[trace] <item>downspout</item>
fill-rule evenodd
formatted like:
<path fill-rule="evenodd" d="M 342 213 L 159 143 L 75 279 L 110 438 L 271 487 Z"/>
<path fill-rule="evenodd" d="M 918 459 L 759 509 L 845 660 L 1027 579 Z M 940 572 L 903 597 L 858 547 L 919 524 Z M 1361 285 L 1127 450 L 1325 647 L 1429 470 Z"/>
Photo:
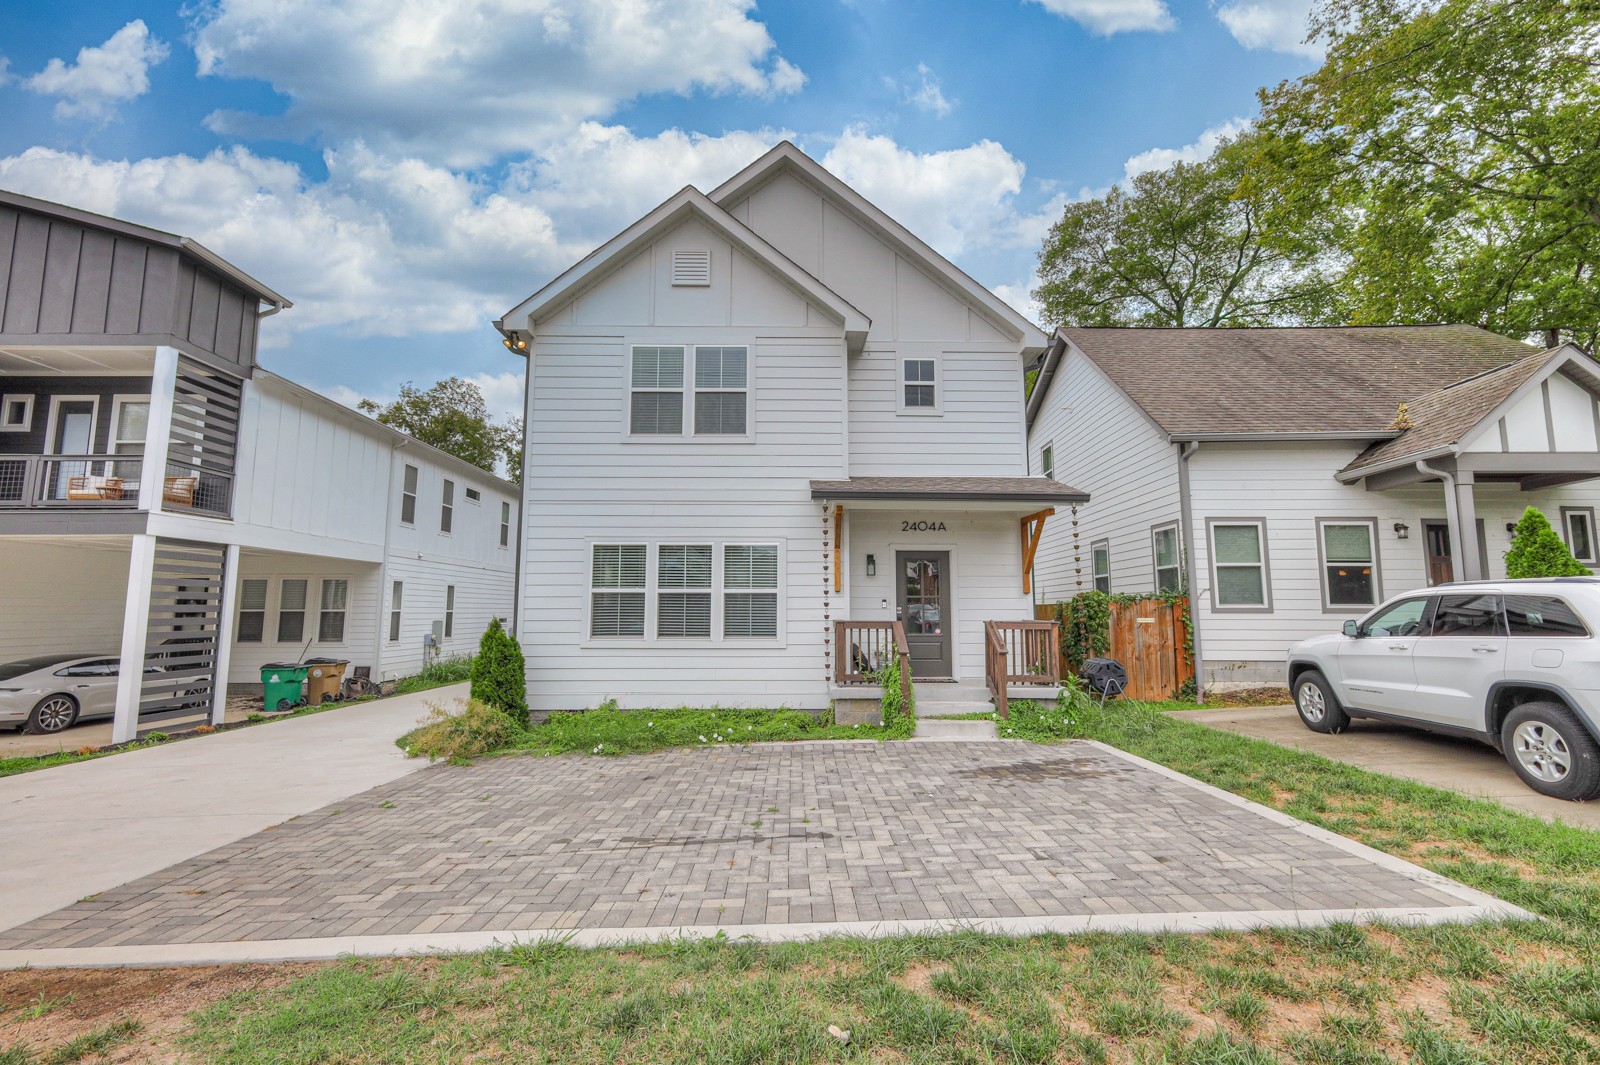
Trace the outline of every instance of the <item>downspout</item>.
<path fill-rule="evenodd" d="M 523 553 L 526 536 L 525 525 L 528 509 L 528 486 L 526 472 L 527 468 L 528 434 L 531 423 L 531 397 L 532 351 L 525 340 L 519 348 L 517 333 L 505 328 L 502 319 L 491 323 L 504 339 L 504 346 L 514 354 L 521 356 L 525 361 L 523 410 L 524 414 L 522 467 L 519 471 L 519 496 L 514 553 L 513 594 L 513 609 L 509 627 L 509 632 L 520 640 L 520 624 L 523 614 L 522 575 Z"/>
<path fill-rule="evenodd" d="M 1195 671 L 1196 705 L 1204 703 L 1204 674 L 1198 613 L 1194 599 L 1197 585 L 1194 570 L 1195 560 L 1191 497 L 1189 475 L 1189 461 L 1200 448 L 1199 441 L 1190 440 L 1181 447 L 1179 453 L 1179 481 L 1180 515 L 1182 530 L 1182 547 L 1185 555 L 1184 576 L 1189 598 L 1189 623 L 1192 639 L 1192 649 Z"/>
<path fill-rule="evenodd" d="M 388 614 L 393 610 L 392 595 L 392 583 L 388 577 L 387 565 L 390 558 L 394 499 L 393 493 L 394 465 L 397 453 L 408 445 L 408 439 L 392 443 L 386 485 L 385 517 L 383 540 L 383 553 L 379 567 L 377 597 L 378 608 L 375 619 L 375 652 L 373 666 L 376 672 L 373 679 L 381 683 L 384 679 L 384 654 L 387 644 Z M 384 610 L 382 605 L 388 598 L 390 602 L 389 610 Z"/>
<path fill-rule="evenodd" d="M 1453 574 L 1465 575 L 1464 534 L 1462 530 L 1456 490 L 1456 478 L 1452 473 L 1429 466 L 1425 460 L 1417 460 L 1414 467 L 1423 474 L 1439 478 L 1443 483 L 1448 527 L 1451 540 L 1451 559 Z M 1472 531 L 1474 545 L 1476 545 L 1476 529 Z"/>

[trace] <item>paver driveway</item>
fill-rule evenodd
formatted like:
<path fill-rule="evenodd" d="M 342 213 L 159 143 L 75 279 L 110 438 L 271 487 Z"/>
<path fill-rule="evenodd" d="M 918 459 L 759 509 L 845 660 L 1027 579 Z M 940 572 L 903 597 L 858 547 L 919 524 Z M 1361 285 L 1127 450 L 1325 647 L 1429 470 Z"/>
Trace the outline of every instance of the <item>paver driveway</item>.
<path fill-rule="evenodd" d="M 1493 900 L 1399 862 L 1095 744 L 822 742 L 671 751 L 629 757 L 504 758 L 465 767 L 436 766 L 140 879 L 0 934 L 0 963 L 316 956 L 321 953 L 483 944 L 493 935 L 549 929 L 659 933 L 679 927 L 807 931 L 960 919 L 995 922 L 1072 917 L 1095 927 L 1204 925 L 1349 918 L 1359 911 L 1424 919 L 1493 912 Z"/>

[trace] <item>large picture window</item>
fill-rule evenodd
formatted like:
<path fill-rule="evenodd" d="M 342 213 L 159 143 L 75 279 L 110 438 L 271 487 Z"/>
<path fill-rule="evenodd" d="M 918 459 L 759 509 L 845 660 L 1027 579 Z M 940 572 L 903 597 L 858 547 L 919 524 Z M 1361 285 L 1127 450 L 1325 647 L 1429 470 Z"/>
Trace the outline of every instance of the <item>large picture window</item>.
<path fill-rule="evenodd" d="M 1319 523 L 1319 547 L 1322 558 L 1323 606 L 1328 609 L 1373 607 L 1381 598 L 1376 551 L 1376 520 L 1322 519 Z"/>
<path fill-rule="evenodd" d="M 726 545 L 724 549 L 724 636 L 735 638 L 774 638 L 777 633 L 778 552 L 776 545 Z"/>
<path fill-rule="evenodd" d="M 670 347 L 651 346 L 633 348 L 631 374 L 630 433 L 637 435 L 681 435 L 683 431 L 683 396 L 685 349 L 681 346 Z"/>
<path fill-rule="evenodd" d="M 591 596 L 591 613 L 590 634 L 595 637 L 627 637 L 642 638 L 645 634 L 646 572 L 647 547 L 643 544 L 596 544 L 592 550 Z"/>
<path fill-rule="evenodd" d="M 702 347 L 695 348 L 695 400 L 694 431 L 696 435 L 744 435 L 747 431 L 747 398 L 748 350 L 744 347 Z"/>
<path fill-rule="evenodd" d="M 712 629 L 712 583 L 713 551 L 711 545 L 662 545 L 658 549 L 658 569 L 657 638 L 710 638 Z"/>
<path fill-rule="evenodd" d="M 1152 528 L 1152 543 L 1153 567 L 1156 589 L 1161 593 L 1178 592 L 1182 586 L 1182 575 L 1181 554 L 1179 544 L 1178 525 L 1174 523 Z"/>
<path fill-rule="evenodd" d="M 1270 609 L 1270 595 L 1264 541 L 1264 521 L 1252 520 L 1221 520 L 1210 523 L 1213 604 L 1216 609 Z"/>

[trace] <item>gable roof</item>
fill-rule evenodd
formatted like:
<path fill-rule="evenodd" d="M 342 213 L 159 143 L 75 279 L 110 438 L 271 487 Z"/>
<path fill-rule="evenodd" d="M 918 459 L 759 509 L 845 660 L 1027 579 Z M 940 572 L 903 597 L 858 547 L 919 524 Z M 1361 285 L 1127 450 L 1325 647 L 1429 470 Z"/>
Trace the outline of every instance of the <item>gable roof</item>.
<path fill-rule="evenodd" d="M 1308 436 L 1378 439 L 1398 435 L 1391 427 L 1399 404 L 1527 357 L 1535 348 L 1471 325 L 1206 329 L 1061 328 L 1028 406 L 1029 424 L 1041 408 L 1069 344 L 1091 360 L 1174 440 L 1235 437 Z"/>
<path fill-rule="evenodd" d="M 712 191 L 709 199 L 724 206 L 737 202 L 780 173 L 790 172 L 821 192 L 880 235 L 893 248 L 909 258 L 923 262 L 932 270 L 937 281 L 996 325 L 1021 340 L 1025 351 L 1043 349 L 1050 341 L 1044 331 L 958 267 L 786 139 Z"/>
<path fill-rule="evenodd" d="M 1395 438 L 1372 444 L 1335 475 L 1346 482 L 1447 452 L 1473 435 L 1480 425 L 1497 420 L 1509 406 L 1554 373 L 1566 368 L 1589 379 L 1583 384 L 1592 392 L 1600 393 L 1600 367 L 1571 345 L 1562 345 L 1448 385 L 1409 402 L 1407 413 L 1413 426 Z"/>
<path fill-rule="evenodd" d="M 851 304 L 696 189 L 687 186 L 507 312 L 495 326 L 513 331 L 600 282 L 628 260 L 628 253 L 691 217 L 702 221 L 735 246 L 768 268 L 774 275 L 807 300 L 819 306 L 843 324 L 850 350 L 860 350 L 871 320 Z"/>

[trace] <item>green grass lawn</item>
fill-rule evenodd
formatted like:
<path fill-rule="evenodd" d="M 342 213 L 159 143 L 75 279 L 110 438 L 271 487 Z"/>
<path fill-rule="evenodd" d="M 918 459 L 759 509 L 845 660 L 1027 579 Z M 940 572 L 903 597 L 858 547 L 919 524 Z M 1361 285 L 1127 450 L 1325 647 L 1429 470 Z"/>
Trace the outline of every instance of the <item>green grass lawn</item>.
<path fill-rule="evenodd" d="M 453 958 L 339 962 L 223 994 L 161 1037 L 128 1031 L 121 1049 L 161 1047 L 199 1062 L 809 1062 L 1118 1062 L 1184 1065 L 1363 1065 L 1369 1063 L 1585 1065 L 1600 1058 L 1600 834 L 1543 822 L 1497 806 L 1174 719 L 1154 707 L 1115 703 L 1100 708 L 1013 705 L 1011 727 L 1050 741 L 1064 735 L 1096 738 L 1405 858 L 1539 913 L 1548 921 L 1423 928 L 1360 926 L 1202 935 L 1080 935 L 1011 939 L 972 933 L 766 945 L 733 939 L 579 951 L 555 938 Z M 32 985 L 0 984 L 0 1000 L 32 1001 Z M 119 1016 L 86 1017 L 80 1036 L 99 1032 Z M 0 1065 L 34 1060 L 6 1053 L 0 1036 Z"/>

